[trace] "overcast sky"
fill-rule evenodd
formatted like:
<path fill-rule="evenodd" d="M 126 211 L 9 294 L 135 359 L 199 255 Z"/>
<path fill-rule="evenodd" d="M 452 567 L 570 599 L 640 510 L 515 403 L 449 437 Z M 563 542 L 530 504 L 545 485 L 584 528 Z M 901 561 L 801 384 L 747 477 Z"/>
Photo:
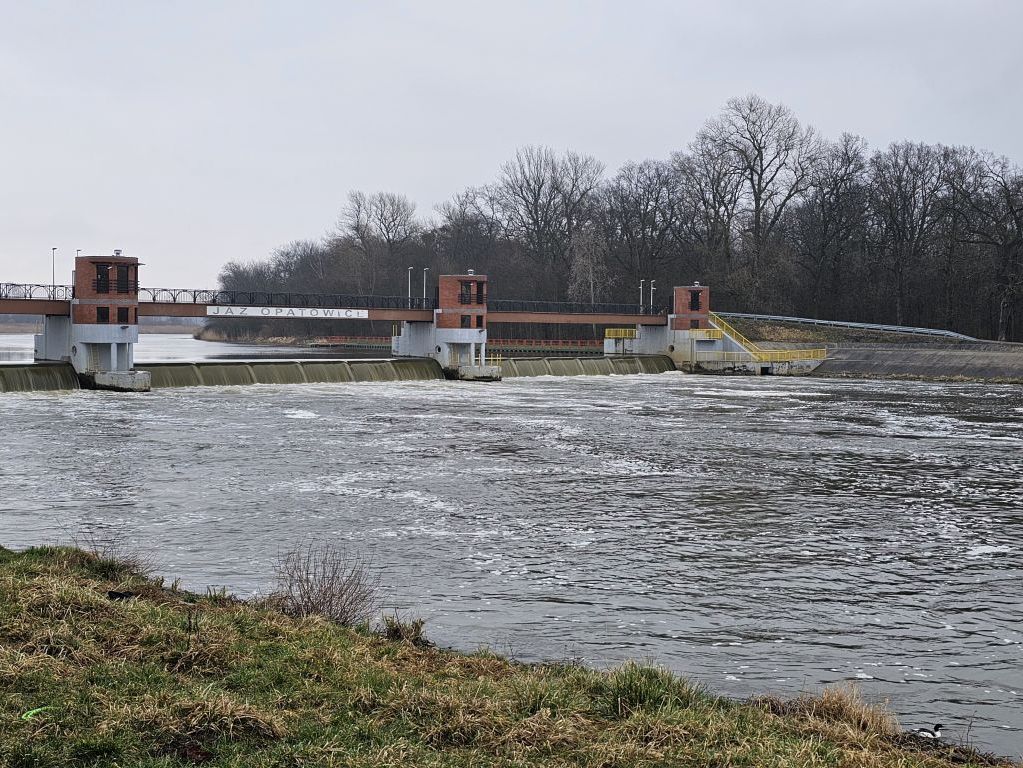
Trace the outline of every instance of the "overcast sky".
<path fill-rule="evenodd" d="M 490 182 L 518 146 L 536 143 L 593 154 L 613 170 L 628 160 L 662 158 L 683 147 L 728 98 L 753 92 L 789 107 L 828 137 L 849 130 L 877 147 L 901 139 L 981 146 L 1023 162 L 1023 3 L 1016 0 L 757 1 L 471 2 L 148 2 L 0 0 L 0 281 L 50 282 L 50 247 L 58 246 L 58 282 L 68 279 L 75 248 L 98 254 L 121 248 L 145 261 L 142 283 L 152 287 L 212 287 L 224 261 L 260 258 L 287 241 L 324 236 L 351 189 L 399 191 L 414 199 L 423 215 L 466 186 Z"/>

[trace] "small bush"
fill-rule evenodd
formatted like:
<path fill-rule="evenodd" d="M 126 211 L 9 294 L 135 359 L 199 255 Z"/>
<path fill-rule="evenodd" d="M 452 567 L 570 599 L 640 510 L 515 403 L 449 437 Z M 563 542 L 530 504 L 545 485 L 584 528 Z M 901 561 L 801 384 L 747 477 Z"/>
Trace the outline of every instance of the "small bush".
<path fill-rule="evenodd" d="M 97 577 L 112 580 L 134 577 L 149 578 L 156 569 L 151 559 L 135 550 L 127 543 L 123 534 L 116 531 L 109 532 L 85 532 L 73 537 L 74 546 L 94 558 L 92 562 L 86 564 L 87 569 Z"/>
<path fill-rule="evenodd" d="M 274 566 L 277 582 L 275 591 L 270 595 L 268 603 L 277 606 L 283 612 L 294 617 L 321 616 L 347 627 L 370 621 L 379 607 L 379 577 L 369 562 L 357 554 L 332 544 L 317 545 L 308 542 L 279 556 Z"/>
<path fill-rule="evenodd" d="M 419 647 L 428 647 L 432 645 L 426 638 L 424 632 L 425 621 L 421 618 L 417 618 L 407 621 L 403 620 L 396 612 L 393 616 L 383 616 L 383 636 L 389 640 L 407 643 Z"/>
<path fill-rule="evenodd" d="M 751 702 L 776 715 L 846 724 L 864 732 L 891 736 L 901 732 L 896 718 L 884 708 L 866 703 L 859 688 L 852 683 L 844 686 L 826 687 L 819 696 L 804 694 L 795 699 L 787 701 L 768 696 L 754 698 Z"/>
<path fill-rule="evenodd" d="M 696 686 L 659 667 L 641 665 L 633 662 L 628 662 L 607 673 L 603 681 L 603 697 L 608 714 L 617 717 L 627 717 L 636 711 L 643 710 L 654 712 L 666 707 L 684 707 L 691 706 L 706 697 L 704 693 Z"/>

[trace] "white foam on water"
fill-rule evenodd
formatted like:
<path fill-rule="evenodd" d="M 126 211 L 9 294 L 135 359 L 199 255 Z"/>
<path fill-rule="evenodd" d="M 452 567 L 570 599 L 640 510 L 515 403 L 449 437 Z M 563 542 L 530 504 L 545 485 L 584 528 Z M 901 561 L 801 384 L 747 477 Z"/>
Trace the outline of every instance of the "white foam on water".
<path fill-rule="evenodd" d="M 1012 551 L 1008 545 L 979 545 L 970 548 L 964 554 L 965 557 L 973 559 L 982 558 L 988 555 L 1007 553 Z"/>
<path fill-rule="evenodd" d="M 282 412 L 283 418 L 305 420 L 318 418 L 317 414 L 311 411 L 298 409 L 289 409 Z"/>

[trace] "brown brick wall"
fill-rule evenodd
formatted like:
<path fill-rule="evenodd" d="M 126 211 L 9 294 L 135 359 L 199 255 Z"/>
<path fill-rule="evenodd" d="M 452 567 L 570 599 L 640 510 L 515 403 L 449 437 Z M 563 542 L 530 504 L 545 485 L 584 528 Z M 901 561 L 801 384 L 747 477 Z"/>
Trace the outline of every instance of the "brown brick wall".
<path fill-rule="evenodd" d="M 706 328 L 710 327 L 708 315 L 710 311 L 710 291 L 708 286 L 680 286 L 674 288 L 673 301 L 673 313 L 677 316 L 672 323 L 672 330 L 688 330 L 692 328 Z M 700 295 L 699 310 L 691 309 L 691 296 L 693 291 L 699 291 Z"/>
<path fill-rule="evenodd" d="M 476 318 L 482 315 L 484 328 L 487 323 L 486 317 L 487 311 L 486 301 L 489 293 L 486 275 L 441 275 L 438 280 L 438 305 L 437 328 L 462 328 L 461 316 L 470 316 L 469 327 L 474 328 L 480 327 Z M 463 283 L 467 283 L 470 290 L 466 295 L 463 290 Z M 468 296 L 469 303 L 463 303 L 461 296 Z M 481 287 L 483 303 L 478 303 Z"/>
<path fill-rule="evenodd" d="M 139 266 L 137 258 L 109 256 L 111 257 L 77 257 L 75 261 L 75 300 L 82 302 L 72 305 L 72 322 L 76 324 L 97 324 L 97 308 L 104 306 L 109 309 L 109 324 L 126 324 L 118 321 L 118 308 L 128 307 L 128 317 L 127 324 L 137 324 L 138 294 L 137 290 Z M 97 264 L 112 265 L 108 276 L 109 292 L 97 292 Z M 117 265 L 124 265 L 128 267 L 129 293 L 117 293 Z"/>

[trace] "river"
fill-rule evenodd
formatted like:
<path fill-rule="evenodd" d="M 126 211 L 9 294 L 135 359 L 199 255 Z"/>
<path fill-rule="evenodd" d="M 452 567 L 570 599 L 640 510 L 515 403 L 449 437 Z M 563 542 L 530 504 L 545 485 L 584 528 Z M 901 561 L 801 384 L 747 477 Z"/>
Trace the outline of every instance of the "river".
<path fill-rule="evenodd" d="M 906 728 L 945 722 L 948 737 L 1007 754 L 1023 753 L 1023 387 L 1002 385 L 776 378 L 729 378 L 666 374 L 612 377 L 524 378 L 493 384 L 427 382 L 167 389 L 140 396 L 89 392 L 0 395 L 0 543 L 11 548 L 55 541 L 85 530 L 124 531 L 138 547 L 155 555 L 160 571 L 200 590 L 213 583 L 245 595 L 270 588 L 271 564 L 278 550 L 307 538 L 339 541 L 368 555 L 381 570 L 387 606 L 425 617 L 433 641 L 469 651 L 483 645 L 522 659 L 574 659 L 599 666 L 633 658 L 660 663 L 726 695 L 795 694 L 845 680 L 857 681 L 870 701 L 888 701 Z M 182 337 L 145 337 L 138 359 L 258 353 L 226 345 L 227 351 Z M 11 337 L 0 343 L 12 357 L 21 344 Z"/>

